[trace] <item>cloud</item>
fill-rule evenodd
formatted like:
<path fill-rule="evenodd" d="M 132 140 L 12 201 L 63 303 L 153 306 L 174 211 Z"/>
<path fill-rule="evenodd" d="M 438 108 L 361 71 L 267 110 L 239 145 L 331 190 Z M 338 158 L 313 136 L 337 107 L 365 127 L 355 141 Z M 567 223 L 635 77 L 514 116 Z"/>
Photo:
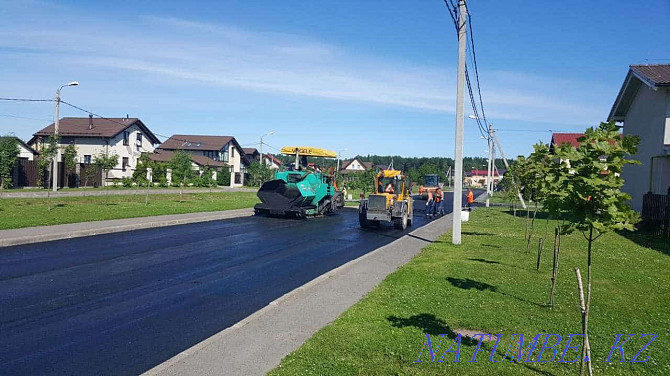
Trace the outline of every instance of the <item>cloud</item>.
<path fill-rule="evenodd" d="M 149 16 L 108 21 L 79 16 L 76 24 L 60 25 L 58 33 L 53 31 L 46 15 L 35 14 L 29 24 L 6 20 L 10 25 L 0 32 L 0 47 L 4 49 L 3 55 L 24 55 L 61 64 L 73 64 L 83 67 L 95 67 L 159 77 L 174 86 L 193 84 L 275 94 L 286 94 L 334 100 L 375 104 L 421 111 L 453 113 L 455 108 L 455 67 L 437 67 L 397 61 L 379 56 L 366 55 L 299 35 L 249 30 L 233 26 L 204 23 L 180 19 Z M 597 95 L 598 89 L 579 83 L 580 93 L 575 99 L 568 95 L 572 86 L 564 80 L 537 77 L 520 72 L 482 71 L 483 94 L 488 117 L 550 123 L 581 124 L 599 119 L 604 105 Z M 594 97 L 601 101 L 590 106 Z"/>

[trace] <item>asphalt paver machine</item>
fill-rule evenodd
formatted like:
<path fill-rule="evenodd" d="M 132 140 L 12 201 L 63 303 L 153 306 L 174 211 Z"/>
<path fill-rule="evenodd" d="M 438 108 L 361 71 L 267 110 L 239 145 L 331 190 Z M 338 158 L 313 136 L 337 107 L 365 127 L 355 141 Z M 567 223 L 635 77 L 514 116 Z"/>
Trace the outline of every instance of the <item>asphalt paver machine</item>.
<path fill-rule="evenodd" d="M 310 147 L 301 147 L 289 146 L 281 149 L 282 154 L 295 156 L 295 163 L 286 171 L 277 171 L 273 180 L 263 183 L 257 194 L 261 202 L 254 207 L 255 215 L 301 218 L 335 213 L 344 206 L 344 195 L 337 187 L 334 175 L 321 171 L 316 167 L 309 167 L 307 163 L 307 157 L 337 158 L 337 153 L 320 148 Z"/>

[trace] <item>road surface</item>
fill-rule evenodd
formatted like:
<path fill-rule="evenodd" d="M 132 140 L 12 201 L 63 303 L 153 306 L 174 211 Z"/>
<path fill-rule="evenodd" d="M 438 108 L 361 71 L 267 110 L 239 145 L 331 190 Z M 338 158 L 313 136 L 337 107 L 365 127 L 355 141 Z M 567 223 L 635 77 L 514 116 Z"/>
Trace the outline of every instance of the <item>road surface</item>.
<path fill-rule="evenodd" d="M 406 233 L 387 226 L 374 230 L 359 229 L 356 209 L 345 209 L 338 215 L 307 220 L 288 220 L 258 217 L 249 217 L 0 248 L 0 374 L 102 374 L 127 375 L 140 373 L 239 321 L 284 294 L 330 270 L 392 241 Z M 414 228 L 427 223 L 418 210 L 414 219 Z M 445 203 L 450 212 L 451 199 L 449 195 Z M 425 202 L 417 201 L 416 209 L 423 208 Z"/>

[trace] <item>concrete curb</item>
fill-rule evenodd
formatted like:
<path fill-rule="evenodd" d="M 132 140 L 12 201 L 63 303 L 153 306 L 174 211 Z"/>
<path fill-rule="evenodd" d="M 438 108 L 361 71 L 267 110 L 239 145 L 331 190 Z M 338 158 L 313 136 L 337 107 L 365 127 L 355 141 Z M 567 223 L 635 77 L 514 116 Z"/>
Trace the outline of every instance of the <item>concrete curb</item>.
<path fill-rule="evenodd" d="M 316 332 L 362 298 L 388 275 L 407 262 L 443 233 L 450 228 L 452 215 L 448 214 L 405 235 L 375 250 L 348 262 L 312 280 L 274 300 L 264 307 L 231 326 L 212 336 L 145 372 L 144 375 L 220 374 L 264 374 L 280 364 L 281 359 L 299 347 Z M 361 291 L 348 293 L 353 296 L 343 299 L 337 294 L 344 289 L 324 287 L 329 284 L 336 285 L 341 278 L 352 280 L 346 275 L 352 273 L 354 277 L 366 274 L 355 270 L 362 263 L 377 270 L 379 265 L 384 265 L 386 269 L 373 276 L 374 284 L 360 295 Z M 287 326 L 284 319 L 293 314 L 306 314 L 301 310 L 295 308 L 306 301 L 308 306 L 314 306 L 311 301 L 316 296 L 338 307 L 325 307 L 315 308 L 322 317 L 316 324 L 303 328 L 296 322 L 310 318 L 302 316 L 299 321 L 295 316 Z M 220 352 L 222 348 L 234 350 L 245 338 L 254 338 L 254 348 L 244 354 L 260 351 L 270 357 L 264 365 L 258 365 L 264 361 L 254 356 L 255 361 L 249 364 L 234 355 Z M 277 328 L 284 322 L 284 327 L 279 331 L 288 331 L 299 334 L 305 338 L 292 338 L 289 345 L 282 345 L 272 340 L 273 333 L 256 333 L 252 337 L 243 333 L 249 326 Z M 391 253 L 402 254 L 399 260 L 387 257 Z M 329 294 L 335 295 L 340 302 L 334 303 L 330 300 Z M 231 357 L 236 364 L 225 364 Z M 203 358 L 208 358 L 208 364 L 199 361 Z M 407 249 L 408 238 L 411 243 L 411 249 Z M 260 331 L 257 327 L 247 331 Z M 211 359 L 212 355 L 207 353 L 214 353 L 215 359 Z M 271 342 L 263 344 L 264 340 Z"/>
<path fill-rule="evenodd" d="M 67 191 L 50 192 L 51 198 L 76 197 L 106 196 L 121 195 L 144 195 L 147 193 L 146 189 L 113 189 L 105 190 L 101 188 L 98 190 Z M 47 192 L 44 190 L 29 190 L 23 191 L 9 190 L 0 190 L 0 198 L 47 198 Z M 213 188 L 211 193 L 240 192 L 256 192 L 257 188 L 235 187 L 220 187 L 218 188 Z M 149 195 L 162 194 L 179 194 L 179 189 L 174 189 L 155 188 L 149 190 Z M 209 188 L 188 188 L 184 190 L 184 194 L 192 193 L 210 193 Z"/>
<path fill-rule="evenodd" d="M 249 216 L 253 215 L 253 208 L 212 212 L 190 213 L 182 214 L 131 218 L 114 220 L 76 223 L 60 225 L 31 227 L 6 230 L 0 230 L 0 247 L 43 242 L 80 237 L 160 227 L 219 220 Z"/>

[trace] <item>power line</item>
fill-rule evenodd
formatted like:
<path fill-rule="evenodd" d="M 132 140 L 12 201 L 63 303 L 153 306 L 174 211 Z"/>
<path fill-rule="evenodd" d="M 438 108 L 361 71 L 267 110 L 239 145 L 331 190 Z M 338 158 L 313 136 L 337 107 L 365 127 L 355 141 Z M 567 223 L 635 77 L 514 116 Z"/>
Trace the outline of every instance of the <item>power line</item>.
<path fill-rule="evenodd" d="M 50 99 L 37 99 L 19 98 L 0 98 L 1 101 L 7 101 L 26 102 L 53 102 L 56 100 Z"/>
<path fill-rule="evenodd" d="M 21 119 L 35 120 L 42 121 L 50 121 L 53 119 L 47 118 L 36 118 L 19 116 L 7 114 L 0 114 L 0 117 L 5 117 Z"/>

